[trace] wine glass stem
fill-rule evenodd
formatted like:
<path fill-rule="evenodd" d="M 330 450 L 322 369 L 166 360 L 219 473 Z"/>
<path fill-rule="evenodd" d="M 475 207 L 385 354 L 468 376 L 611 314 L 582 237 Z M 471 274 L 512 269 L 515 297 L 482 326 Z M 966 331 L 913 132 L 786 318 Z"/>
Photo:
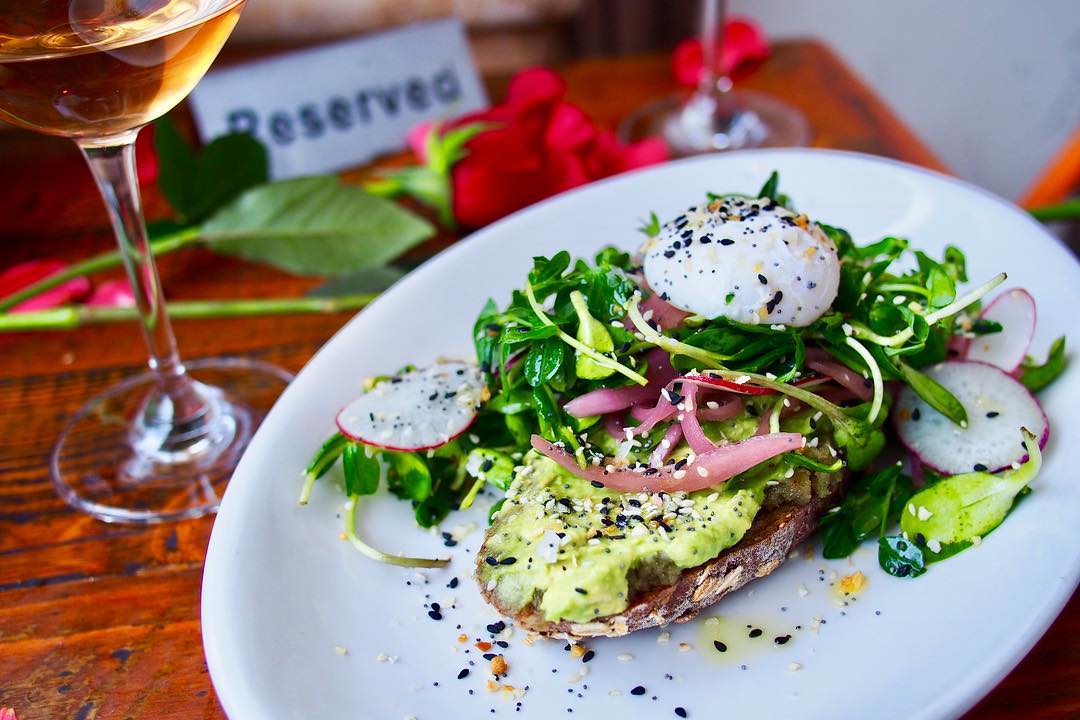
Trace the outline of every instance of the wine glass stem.
<path fill-rule="evenodd" d="M 725 0 L 701 0 L 701 25 L 702 69 L 697 92 L 700 94 L 718 97 L 728 92 L 731 87 L 731 82 L 722 65 L 722 50 L 725 16 Z"/>
<path fill-rule="evenodd" d="M 203 402 L 186 373 L 178 352 L 158 274 L 144 222 L 136 169 L 134 144 L 138 128 L 116 136 L 78 143 L 104 200 L 135 301 L 140 325 L 149 353 L 149 366 L 156 379 L 159 392 L 169 400 L 168 414 L 172 423 L 201 413 Z M 159 403 L 153 402 L 151 406 L 158 409 Z"/>

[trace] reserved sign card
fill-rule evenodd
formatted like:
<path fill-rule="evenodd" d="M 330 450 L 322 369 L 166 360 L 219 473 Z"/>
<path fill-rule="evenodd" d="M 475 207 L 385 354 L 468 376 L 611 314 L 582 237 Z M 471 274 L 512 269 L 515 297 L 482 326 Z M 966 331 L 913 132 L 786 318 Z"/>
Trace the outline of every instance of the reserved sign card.
<path fill-rule="evenodd" d="M 421 120 L 446 118 L 487 106 L 487 98 L 473 64 L 462 24 L 456 19 L 446 19 L 318 47 L 208 73 L 191 94 L 190 100 L 200 135 L 204 141 L 228 132 L 249 132 L 261 140 L 269 150 L 271 176 L 275 179 L 334 171 L 364 163 L 378 153 L 403 149 L 408 129 Z"/>

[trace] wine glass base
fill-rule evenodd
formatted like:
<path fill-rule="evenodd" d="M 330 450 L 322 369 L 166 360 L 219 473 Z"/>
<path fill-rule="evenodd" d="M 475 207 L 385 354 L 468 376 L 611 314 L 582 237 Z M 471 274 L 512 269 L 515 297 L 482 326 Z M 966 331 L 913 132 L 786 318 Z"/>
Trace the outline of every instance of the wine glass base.
<path fill-rule="evenodd" d="M 619 134 L 624 141 L 633 142 L 649 137 L 658 137 L 664 140 L 673 158 L 712 152 L 764 147 L 807 146 L 811 137 L 809 124 L 800 111 L 784 102 L 765 94 L 738 89 L 715 96 L 699 93 L 669 96 L 637 109 L 620 124 Z"/>
<path fill-rule="evenodd" d="M 155 377 L 149 371 L 129 378 L 87 402 L 69 421 L 59 437 L 51 455 L 51 474 L 54 485 L 65 502 L 106 522 L 146 524 L 198 517 L 216 511 L 228 480 L 259 423 L 293 377 L 289 372 L 264 362 L 239 358 L 196 360 L 185 365 L 208 404 L 207 416 L 212 419 L 185 443 L 182 428 L 170 427 L 169 432 L 156 434 L 138 421 L 146 415 L 148 399 L 155 396 Z"/>

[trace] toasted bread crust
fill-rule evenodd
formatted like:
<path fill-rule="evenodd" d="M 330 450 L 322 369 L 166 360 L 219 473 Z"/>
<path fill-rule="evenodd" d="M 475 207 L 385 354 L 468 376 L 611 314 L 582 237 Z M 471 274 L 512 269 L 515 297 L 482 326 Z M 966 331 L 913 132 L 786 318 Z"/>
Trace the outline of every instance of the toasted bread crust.
<path fill-rule="evenodd" d="M 741 587 L 751 580 L 768 575 L 784 561 L 791 550 L 814 532 L 821 516 L 840 501 L 846 482 L 839 482 L 832 493 L 801 506 L 789 505 L 761 512 L 741 541 L 705 564 L 683 571 L 675 584 L 650 591 L 635 599 L 624 612 L 585 623 L 547 621 L 531 605 L 515 613 L 501 604 L 496 592 L 481 585 L 481 592 L 486 601 L 525 630 L 543 635 L 568 639 L 601 636 L 615 637 L 646 628 L 687 621 L 728 593 Z"/>

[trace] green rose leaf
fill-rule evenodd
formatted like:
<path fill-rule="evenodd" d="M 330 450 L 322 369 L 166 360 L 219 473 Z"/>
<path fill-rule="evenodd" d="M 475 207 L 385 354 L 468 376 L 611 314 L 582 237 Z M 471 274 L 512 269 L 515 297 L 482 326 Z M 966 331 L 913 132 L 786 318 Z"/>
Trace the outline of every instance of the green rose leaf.
<path fill-rule="evenodd" d="M 428 222 L 390 201 L 371 195 L 358 187 L 345 185 L 332 176 L 313 176 L 258 186 L 248 190 L 208 219 L 201 228 L 201 239 L 215 251 L 269 264 L 294 274 L 338 276 L 385 264 L 433 234 L 434 229 Z"/>

